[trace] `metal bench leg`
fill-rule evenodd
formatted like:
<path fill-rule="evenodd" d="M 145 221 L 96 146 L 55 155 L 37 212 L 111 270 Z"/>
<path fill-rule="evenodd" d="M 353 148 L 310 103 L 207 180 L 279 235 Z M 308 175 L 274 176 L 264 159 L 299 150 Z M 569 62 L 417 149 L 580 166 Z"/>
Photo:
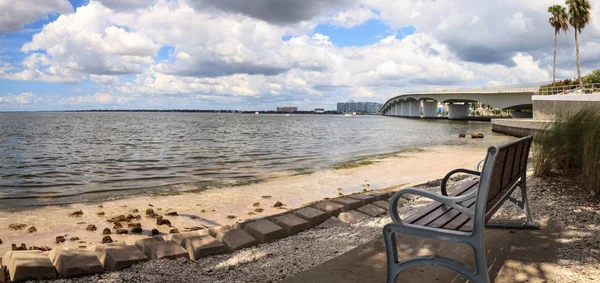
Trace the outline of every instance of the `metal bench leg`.
<path fill-rule="evenodd" d="M 386 251 L 386 283 L 395 283 L 399 273 L 405 269 L 415 266 L 424 265 L 445 267 L 458 273 L 475 283 L 489 283 L 490 281 L 487 271 L 487 267 L 485 253 L 485 249 L 483 245 L 483 232 L 477 236 L 466 242 L 460 241 L 468 244 L 473 250 L 475 258 L 476 269 L 475 273 L 462 263 L 452 259 L 435 255 L 427 256 L 419 256 L 408 259 L 401 262 L 398 261 L 395 234 L 397 232 L 403 233 L 408 231 L 400 227 L 389 224 L 384 227 L 383 232 Z"/>
<path fill-rule="evenodd" d="M 398 261 L 397 248 L 395 234 L 386 224 L 383 229 L 383 233 L 386 252 L 386 283 L 394 283 L 397 275 L 401 270 L 398 266 Z"/>
<path fill-rule="evenodd" d="M 507 223 L 497 222 L 491 221 L 486 224 L 486 228 L 497 229 L 507 229 L 530 230 L 535 230 L 540 229 L 540 225 L 534 222 L 531 216 L 527 194 L 526 178 L 524 175 L 521 182 L 518 186 L 521 191 L 521 200 L 517 200 L 512 197 L 507 198 L 509 201 L 517 205 L 524 210 L 526 217 L 526 223 Z"/>
<path fill-rule="evenodd" d="M 474 281 L 478 283 L 481 282 L 491 282 L 489 276 L 487 268 L 486 255 L 485 247 L 484 246 L 483 231 L 480 231 L 481 235 L 474 235 L 475 242 L 472 247 L 474 252 L 475 264 L 476 271 L 474 275 L 475 279 Z"/>
<path fill-rule="evenodd" d="M 527 196 L 526 176 L 522 176 L 522 182 L 520 186 L 521 192 L 522 197 L 523 207 L 524 210 L 526 215 L 527 221 L 525 225 L 536 229 L 539 229 L 540 225 L 534 222 L 532 219 L 529 206 L 529 202 Z"/>

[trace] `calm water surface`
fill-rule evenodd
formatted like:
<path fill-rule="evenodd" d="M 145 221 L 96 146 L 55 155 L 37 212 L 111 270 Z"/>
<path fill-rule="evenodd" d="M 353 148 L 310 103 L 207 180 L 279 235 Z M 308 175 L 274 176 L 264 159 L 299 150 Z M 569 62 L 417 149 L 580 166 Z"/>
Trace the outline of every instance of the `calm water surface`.
<path fill-rule="evenodd" d="M 152 192 L 157 193 L 188 189 L 198 189 L 260 181 L 277 176 L 300 174 L 334 166 L 358 157 L 399 151 L 407 148 L 458 143 L 457 135 L 461 132 L 480 131 L 489 134 L 491 126 L 486 123 L 453 122 L 441 120 L 421 120 L 371 116 L 346 117 L 330 115 L 267 115 L 176 113 L 95 113 L 0 113 L 0 206 L 13 206 L 37 204 L 65 203 Z"/>

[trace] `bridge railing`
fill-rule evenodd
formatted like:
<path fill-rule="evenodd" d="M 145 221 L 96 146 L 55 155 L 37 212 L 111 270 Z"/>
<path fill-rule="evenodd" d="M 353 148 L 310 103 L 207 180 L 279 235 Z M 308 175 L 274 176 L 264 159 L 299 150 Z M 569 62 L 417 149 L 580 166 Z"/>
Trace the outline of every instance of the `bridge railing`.
<path fill-rule="evenodd" d="M 499 86 L 483 87 L 461 88 L 454 88 L 434 89 L 429 91 L 409 92 L 403 94 L 403 95 L 418 94 L 429 94 L 452 93 L 503 93 L 534 92 L 538 90 L 541 86 L 549 82 L 540 82 L 538 83 L 534 83 L 511 85 Z"/>
<path fill-rule="evenodd" d="M 587 94 L 591 93 L 600 92 L 600 83 L 592 83 L 588 84 L 578 85 L 543 86 L 539 87 L 534 94 L 537 95 L 553 95 L 576 94 Z"/>

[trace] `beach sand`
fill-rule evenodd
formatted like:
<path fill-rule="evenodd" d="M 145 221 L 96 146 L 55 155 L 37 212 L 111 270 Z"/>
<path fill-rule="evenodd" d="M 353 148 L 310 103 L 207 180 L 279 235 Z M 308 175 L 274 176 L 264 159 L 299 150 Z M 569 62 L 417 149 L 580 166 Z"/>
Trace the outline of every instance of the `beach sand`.
<path fill-rule="evenodd" d="M 156 228 L 164 235 L 174 226 L 181 231 L 188 227 L 206 227 L 224 225 L 280 213 L 287 209 L 294 209 L 325 198 L 332 198 L 365 190 L 391 190 L 441 178 L 448 172 L 457 168 L 473 168 L 477 162 L 485 157 L 485 151 L 488 146 L 513 139 L 512 137 L 496 136 L 491 139 L 463 140 L 462 145 L 448 145 L 425 148 L 421 151 L 407 152 L 376 158 L 372 164 L 352 168 L 323 170 L 308 174 L 271 179 L 264 182 L 242 186 L 209 189 L 193 193 L 189 192 L 176 195 L 156 196 L 141 195 L 137 197 L 102 202 L 15 209 L 0 211 L 0 256 L 10 249 L 13 243 L 17 245 L 56 247 L 56 236 L 66 236 L 67 241 L 59 245 L 68 247 L 91 246 L 101 243 L 103 228 L 111 228 L 111 236 L 113 240 L 131 243 L 150 234 L 151 229 Z M 141 223 L 144 234 L 116 235 L 112 223 L 107 222 L 108 218 L 123 214 L 141 215 L 141 219 L 131 221 Z M 164 216 L 172 223 L 172 227 L 164 225 L 156 226 L 156 219 L 145 216 L 146 208 L 152 208 L 155 213 L 163 215 L 174 210 L 179 216 Z M 20 223 L 28 225 L 20 230 L 12 230 L 8 228 L 11 223 Z M 79 210 L 84 214 L 78 217 L 70 217 L 69 214 Z M 91 223 L 97 227 L 97 231 L 85 231 Z M 273 207 L 277 200 L 285 205 L 280 208 Z M 31 233 L 27 231 L 31 226 L 35 226 L 38 231 Z M 96 212 L 105 212 L 104 216 L 98 216 Z M 263 212 L 254 212 L 258 208 L 262 208 Z M 69 241 L 74 236 L 80 240 Z M 258 207 L 252 204 L 259 202 Z M 232 220 L 229 216 L 236 216 Z"/>

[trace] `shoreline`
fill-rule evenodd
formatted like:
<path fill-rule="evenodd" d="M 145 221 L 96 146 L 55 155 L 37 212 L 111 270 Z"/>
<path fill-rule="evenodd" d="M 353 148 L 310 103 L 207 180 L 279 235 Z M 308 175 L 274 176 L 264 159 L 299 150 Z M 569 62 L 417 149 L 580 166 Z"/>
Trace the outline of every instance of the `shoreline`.
<path fill-rule="evenodd" d="M 111 217 L 122 214 L 130 214 L 141 215 L 140 223 L 143 229 L 143 234 L 116 235 L 113 228 L 111 233 L 112 240 L 130 242 L 149 236 L 151 229 L 156 228 L 163 234 L 168 234 L 170 229 L 175 227 L 182 231 L 188 227 L 230 225 L 250 219 L 261 218 L 328 198 L 360 192 L 364 190 L 391 190 L 440 178 L 454 168 L 472 168 L 484 155 L 486 146 L 498 143 L 498 138 L 474 141 L 467 146 L 437 146 L 428 148 L 424 151 L 407 153 L 395 156 L 386 156 L 369 165 L 337 170 L 333 169 L 322 170 L 307 174 L 277 178 L 264 182 L 247 185 L 205 190 L 195 193 L 185 193 L 163 196 L 141 196 L 96 203 L 81 203 L 66 205 L 55 205 L 27 208 L 27 214 L 4 210 L 0 219 L 0 255 L 11 249 L 11 244 L 33 246 L 47 246 L 52 248 L 56 246 L 55 240 L 56 236 L 77 237 L 76 241 L 67 241 L 59 246 L 68 247 L 90 246 L 100 244 L 103 228 L 112 228 L 114 224 L 105 221 Z M 156 225 L 155 219 L 146 217 L 143 212 L 148 208 L 153 208 L 156 213 L 163 214 L 170 212 L 177 212 L 179 216 L 164 216 L 172 222 L 172 228 L 164 225 Z M 7 227 L 13 223 L 20 223 L 28 225 L 21 230 L 11 230 Z M 71 217 L 67 215 L 80 209 L 84 214 L 78 217 Z M 86 231 L 86 227 L 91 224 L 97 227 L 97 231 Z M 26 232 L 31 226 L 35 226 L 37 231 L 32 233 Z M 283 203 L 283 207 L 273 207 L 278 201 Z M 104 211 L 104 215 L 95 215 Z M 507 140 L 511 137 L 501 137 Z M 473 144 L 477 145 L 474 151 Z"/>

